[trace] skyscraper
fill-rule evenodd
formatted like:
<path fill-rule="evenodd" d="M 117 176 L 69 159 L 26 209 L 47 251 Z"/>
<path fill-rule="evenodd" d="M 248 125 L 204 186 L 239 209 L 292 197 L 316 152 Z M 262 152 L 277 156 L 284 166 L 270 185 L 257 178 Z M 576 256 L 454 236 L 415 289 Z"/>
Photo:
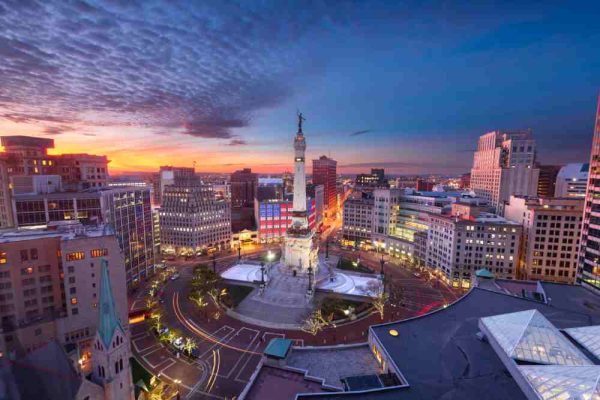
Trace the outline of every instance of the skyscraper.
<path fill-rule="evenodd" d="M 489 201 L 498 213 L 502 213 L 504 203 L 509 200 L 511 195 L 536 196 L 539 174 L 539 169 L 535 167 L 536 155 L 536 144 L 530 130 L 523 131 L 494 131 L 483 135 L 479 138 L 477 150 L 474 155 L 473 167 L 471 171 L 470 187 L 479 196 Z"/>
<path fill-rule="evenodd" d="M 325 215 L 328 217 L 335 217 L 337 210 L 337 189 L 336 185 L 337 175 L 337 161 L 334 160 L 324 155 L 313 161 L 312 183 L 318 185 L 323 185 L 324 189 L 324 201 Z"/>
<path fill-rule="evenodd" d="M 539 165 L 539 171 L 540 169 L 539 175 L 537 193 L 537 197 L 553 197 L 554 195 L 557 182 L 557 175 L 561 169 L 561 165 Z"/>
<path fill-rule="evenodd" d="M 589 167 L 589 171 L 583 218 L 582 232 L 581 236 L 579 257 L 578 276 L 578 281 L 584 285 L 594 289 L 600 292 L 600 227 L 600 128 L 600 96 L 599 96 Z"/>
<path fill-rule="evenodd" d="M 258 183 L 258 175 L 252 172 L 250 168 L 245 168 L 242 170 L 236 171 L 231 174 L 231 199 L 233 207 L 252 207 L 256 194 L 256 190 Z"/>
<path fill-rule="evenodd" d="M 217 199 L 211 186 L 203 183 L 197 179 L 180 184 L 167 186 L 163 195 L 163 201 L 159 212 L 160 220 L 160 233 L 162 250 L 166 252 L 190 255 L 199 253 L 210 248 L 220 249 L 229 248 L 231 240 L 231 212 L 229 202 L 223 199 Z"/>
<path fill-rule="evenodd" d="M 587 163 L 574 163 L 572 164 L 568 164 L 562 167 L 557 175 L 554 196 L 557 197 L 568 197 L 585 198 L 588 180 L 589 164 Z"/>

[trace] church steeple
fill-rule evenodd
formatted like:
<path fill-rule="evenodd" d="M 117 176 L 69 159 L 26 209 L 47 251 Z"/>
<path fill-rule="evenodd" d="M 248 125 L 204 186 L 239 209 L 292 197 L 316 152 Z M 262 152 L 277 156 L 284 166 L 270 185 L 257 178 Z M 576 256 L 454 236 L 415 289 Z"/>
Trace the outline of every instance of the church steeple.
<path fill-rule="evenodd" d="M 117 314 L 108 269 L 108 263 L 106 259 L 101 259 L 101 271 L 99 305 L 99 311 L 98 332 L 105 346 L 109 346 L 113 337 L 115 330 L 117 327 L 124 331 Z"/>
<path fill-rule="evenodd" d="M 92 379 L 104 388 L 104 400 L 134 400 L 134 393 L 131 371 L 129 361 L 131 356 L 130 341 L 127 332 L 118 317 L 112 290 L 108 267 L 108 260 L 102 259 L 101 264 L 100 289 L 97 330 L 92 349 Z M 123 267 L 125 265 L 115 265 L 114 268 Z"/>

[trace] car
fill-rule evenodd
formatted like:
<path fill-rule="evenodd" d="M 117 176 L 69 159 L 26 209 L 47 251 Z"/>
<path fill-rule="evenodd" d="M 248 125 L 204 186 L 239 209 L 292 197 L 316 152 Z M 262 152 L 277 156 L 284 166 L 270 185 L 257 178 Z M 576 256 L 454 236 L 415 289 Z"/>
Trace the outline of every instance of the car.
<path fill-rule="evenodd" d="M 167 334 L 169 332 L 169 328 L 167 327 L 163 327 L 159 329 L 158 333 L 162 335 L 163 334 Z"/>
<path fill-rule="evenodd" d="M 174 281 L 180 278 L 180 274 L 178 273 L 173 274 L 170 278 L 170 280 Z"/>
<path fill-rule="evenodd" d="M 421 274 L 417 272 L 414 272 L 413 275 L 418 278 L 421 277 Z"/>
<path fill-rule="evenodd" d="M 173 341 L 173 346 L 179 350 L 182 350 L 184 345 L 183 338 L 181 337 L 179 337 Z"/>

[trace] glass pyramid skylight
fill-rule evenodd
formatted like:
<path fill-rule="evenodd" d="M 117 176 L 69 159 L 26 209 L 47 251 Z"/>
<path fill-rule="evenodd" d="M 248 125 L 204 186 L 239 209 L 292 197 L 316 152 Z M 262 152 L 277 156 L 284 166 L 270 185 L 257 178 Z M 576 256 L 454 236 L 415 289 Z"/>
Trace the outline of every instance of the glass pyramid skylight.
<path fill-rule="evenodd" d="M 567 365 L 591 365 L 590 361 L 570 342 L 537 310 L 526 311 L 481 318 L 481 322 L 485 325 L 490 333 L 510 358 L 517 360 L 542 364 Z"/>
<path fill-rule="evenodd" d="M 566 400 L 571 399 L 600 400 L 600 389 L 598 381 L 600 378 L 600 366 L 561 366 L 519 366 L 520 371 L 541 399 Z"/>
<path fill-rule="evenodd" d="M 600 359 L 600 326 L 596 325 L 597 326 L 590 326 L 574 328 L 565 329 L 565 333 L 566 332 L 582 346 L 590 352 L 595 356 Z"/>

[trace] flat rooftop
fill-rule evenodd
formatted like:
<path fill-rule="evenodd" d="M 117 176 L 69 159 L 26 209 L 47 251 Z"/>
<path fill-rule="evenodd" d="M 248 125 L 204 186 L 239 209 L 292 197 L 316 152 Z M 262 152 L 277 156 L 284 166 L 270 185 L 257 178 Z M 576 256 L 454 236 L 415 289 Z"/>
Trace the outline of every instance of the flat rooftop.
<path fill-rule="evenodd" d="M 539 311 L 558 329 L 596 325 L 600 324 L 600 297 L 580 286 L 544 283 L 540 284 L 549 300 L 549 305 L 508 294 L 475 287 L 461 299 L 448 307 L 420 317 L 371 327 L 371 332 L 392 359 L 408 384 L 408 387 L 364 394 L 339 393 L 334 395 L 298 396 L 299 399 L 362 399 L 385 400 L 400 399 L 404 400 L 443 399 L 483 399 L 489 400 L 526 399 L 524 395 L 489 343 L 482 341 L 477 337 L 479 318 L 534 309 Z M 389 334 L 391 328 L 398 332 L 397 337 Z"/>

